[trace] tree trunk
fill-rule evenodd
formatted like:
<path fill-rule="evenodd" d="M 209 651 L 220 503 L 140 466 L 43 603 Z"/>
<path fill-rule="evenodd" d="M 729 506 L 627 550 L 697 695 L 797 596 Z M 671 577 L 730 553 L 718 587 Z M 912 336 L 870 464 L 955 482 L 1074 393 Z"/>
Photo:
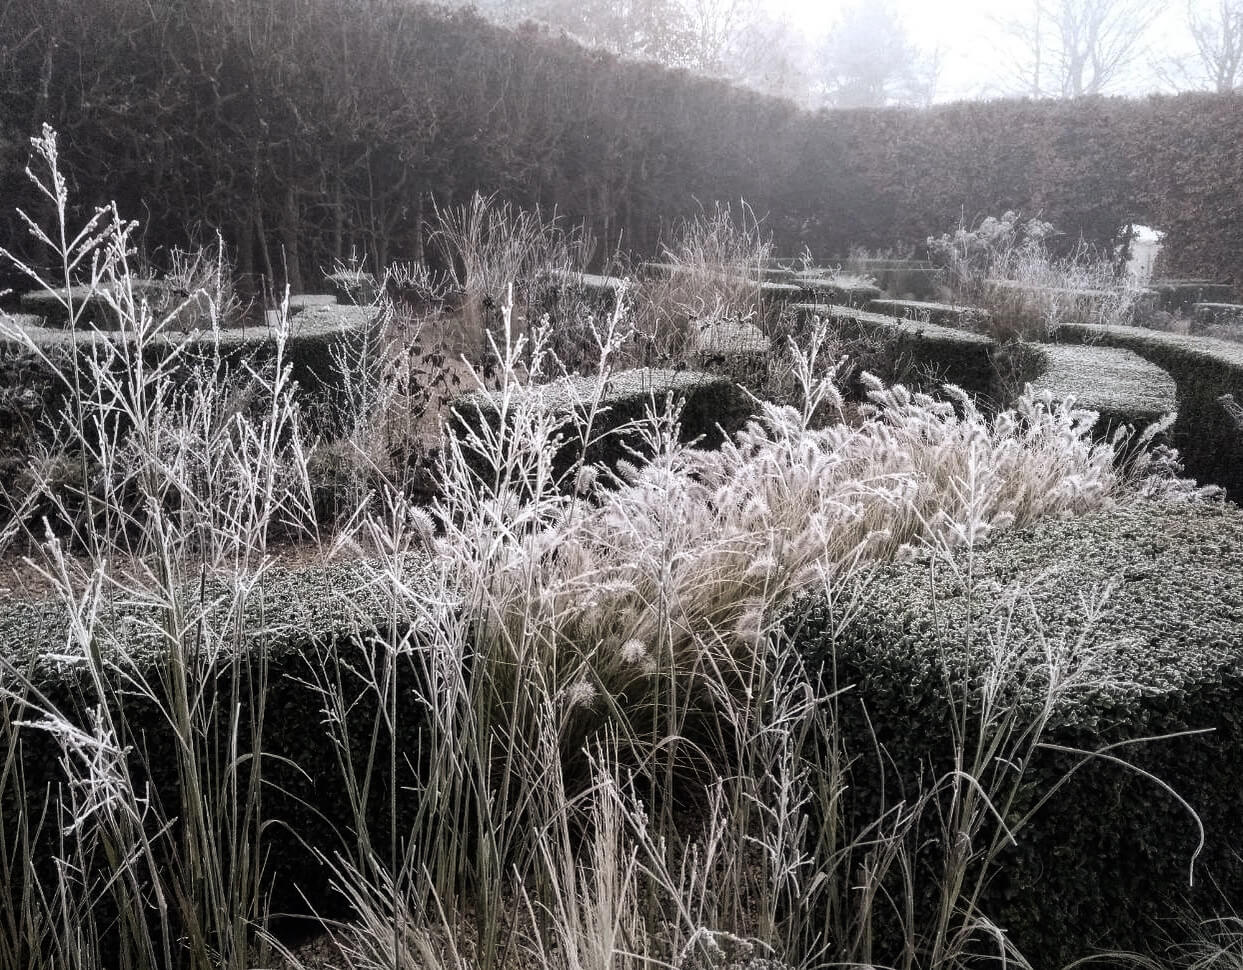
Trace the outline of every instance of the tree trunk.
<path fill-rule="evenodd" d="M 413 252 L 413 259 L 421 264 L 424 260 L 424 227 L 423 194 L 420 190 L 415 196 L 415 202 Z"/>
<path fill-rule="evenodd" d="M 290 293 L 296 294 L 304 292 L 299 256 L 299 216 L 296 191 L 291 183 L 286 189 L 281 226 L 281 235 L 286 273 L 286 280 Z"/>
<path fill-rule="evenodd" d="M 339 179 L 334 182 L 333 193 L 333 259 L 337 262 L 341 261 L 343 257 L 345 215 L 341 184 Z"/>
<path fill-rule="evenodd" d="M 255 205 L 254 227 L 258 238 L 258 242 L 264 265 L 265 279 L 262 287 L 273 299 L 277 296 L 275 292 L 277 283 L 267 239 L 261 204 L 257 199 Z"/>
<path fill-rule="evenodd" d="M 248 217 L 240 221 L 237 228 L 236 241 L 237 264 L 236 269 L 239 280 L 243 281 L 247 295 L 253 294 L 255 289 L 254 272 L 254 248 L 253 219 Z"/>

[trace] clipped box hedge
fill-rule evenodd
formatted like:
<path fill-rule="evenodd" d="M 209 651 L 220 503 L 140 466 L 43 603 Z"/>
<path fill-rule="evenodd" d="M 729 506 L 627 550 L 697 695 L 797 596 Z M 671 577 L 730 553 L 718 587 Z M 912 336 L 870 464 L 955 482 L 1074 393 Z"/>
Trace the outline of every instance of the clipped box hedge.
<path fill-rule="evenodd" d="M 984 284 L 992 300 L 1004 303 L 1018 303 L 1021 308 L 1038 311 L 1043 307 L 1057 307 L 1059 316 L 1070 315 L 1087 322 L 1108 318 L 1119 302 L 1119 292 L 1109 289 L 1061 287 L 1040 285 L 1005 279 L 988 279 Z M 1135 293 L 1132 299 L 1131 312 L 1158 309 L 1160 295 L 1154 288 L 1146 287 Z"/>
<path fill-rule="evenodd" d="M 371 274 L 361 270 L 342 269 L 325 275 L 325 281 L 333 290 L 343 304 L 366 306 L 374 303 L 382 293 L 381 283 Z"/>
<path fill-rule="evenodd" d="M 376 308 L 328 305 L 316 305 L 291 315 L 283 359 L 291 366 L 291 377 L 312 394 L 340 386 L 340 377 L 334 355 L 336 348 L 352 335 L 360 333 L 378 321 L 380 312 Z M 213 353 L 213 340 L 219 340 L 222 363 L 235 365 L 245 361 L 257 366 L 273 358 L 276 348 L 275 336 L 267 326 L 256 326 L 184 333 L 167 330 L 148 342 L 148 364 L 155 364 L 173 347 L 188 347 L 197 356 Z M 76 351 L 85 355 L 102 342 L 133 339 L 129 332 L 86 328 L 71 331 L 60 328 L 32 325 L 29 317 L 10 318 L 5 326 L 23 333 L 38 347 L 54 358 Z M 0 350 L 19 351 L 25 346 L 20 336 L 6 335 L 0 338 Z"/>
<path fill-rule="evenodd" d="M 558 273 L 558 281 L 568 292 L 581 294 L 585 299 L 607 311 L 615 309 L 618 299 L 627 287 L 627 281 L 618 277 L 586 273 Z"/>
<path fill-rule="evenodd" d="M 286 303 L 288 311 L 292 316 L 304 310 L 316 307 L 335 306 L 339 303 L 336 294 L 293 294 L 287 297 Z"/>
<path fill-rule="evenodd" d="M 1198 302 L 1191 305 L 1193 327 L 1211 324 L 1224 324 L 1243 325 L 1243 304 L 1215 302 Z"/>
<path fill-rule="evenodd" d="M 42 318 L 44 325 L 56 328 L 67 328 L 70 324 L 70 306 L 80 328 L 94 327 L 103 330 L 118 330 L 122 324 L 117 312 L 109 301 L 110 291 L 121 295 L 120 284 L 102 284 L 96 287 L 85 285 L 29 291 L 21 296 L 20 305 L 23 311 Z M 171 309 L 181 300 L 170 285 L 162 281 L 142 279 L 129 282 L 135 303 L 147 302 L 158 311 Z"/>
<path fill-rule="evenodd" d="M 882 290 L 875 284 L 864 280 L 847 277 L 804 275 L 795 280 L 801 288 L 801 298 L 807 302 L 863 308 L 870 302 L 882 296 Z"/>
<path fill-rule="evenodd" d="M 926 321 L 939 326 L 955 328 L 967 328 L 986 320 L 990 317 L 987 311 L 979 308 L 926 301 L 893 299 L 872 299 L 866 306 L 867 311 L 903 318 Z"/>
<path fill-rule="evenodd" d="M 754 413 L 754 403 L 736 383 L 723 377 L 698 371 L 640 368 L 611 374 L 607 379 L 592 431 L 593 440 L 583 456 L 577 430 L 599 388 L 598 378 L 568 377 L 548 384 L 517 390 L 519 394 L 537 396 L 552 413 L 564 415 L 565 442 L 553 458 L 553 473 L 559 478 L 582 461 L 615 469 L 618 461 L 639 462 L 642 458 L 640 436 L 633 430 L 623 430 L 623 426 L 643 419 L 650 405 L 662 411 L 667 394 L 682 400 L 681 429 L 683 441 L 699 440 L 702 447 L 718 447 L 727 435 L 739 430 Z M 449 431 L 461 436 L 467 457 L 483 482 L 490 481 L 494 469 L 490 459 L 469 446 L 467 434 L 485 427 L 500 427 L 500 393 L 476 391 L 462 396 L 452 403 Z"/>
<path fill-rule="evenodd" d="M 226 751 L 231 708 L 235 707 L 245 755 L 258 710 L 255 697 L 263 696 L 263 807 L 267 872 L 273 912 L 342 909 L 313 850 L 330 853 L 355 846 L 354 821 L 322 695 L 312 685 L 315 671 L 331 679 L 351 706 L 348 728 L 350 751 L 357 765 L 365 764 L 376 712 L 375 692 L 366 688 L 359 674 L 391 654 L 386 644 L 419 639 L 408 623 L 390 626 L 391 608 L 363 564 L 267 569 L 249 596 L 238 624 L 241 640 L 228 643 L 189 687 L 202 690 L 204 710 L 216 705 L 214 743 Z M 110 707 L 131 725 L 129 763 L 138 787 L 149 785 L 167 817 L 183 817 L 175 753 L 177 738 L 156 702 L 132 689 L 132 678 L 141 676 L 159 692 L 158 700 L 166 705 L 168 655 L 159 610 L 120 602 L 102 604 L 93 639 L 105 662 Z M 81 658 L 84 647 L 73 640 L 65 608 L 60 602 L 7 601 L 0 605 L 0 651 L 65 717 L 82 726 L 99 700 Z M 382 767 L 374 777 L 365 812 L 381 851 L 387 844 L 390 794 L 396 793 L 399 831 L 406 830 L 420 803 L 419 758 L 423 713 L 413 691 L 419 684 L 419 659 L 406 649 L 395 656 L 398 685 L 397 776 L 389 776 L 389 741 L 382 731 L 377 752 Z M 9 846 L 23 819 L 37 820 L 48 796 L 54 810 L 57 788 L 65 782 L 57 743 L 47 731 L 22 727 L 18 755 L 25 782 L 23 801 L 11 785 L 0 790 L 0 822 Z M 225 606 L 233 601 L 228 590 L 209 579 L 204 590 L 210 618 L 207 627 L 228 634 L 233 625 Z M 414 588 L 432 583 L 424 563 L 409 561 L 404 579 Z M 26 689 L 10 670 L 0 666 L 0 686 L 22 695 Z M 57 829 L 54 815 L 42 838 L 54 841 Z M 197 603 L 198 583 L 183 596 Z M 189 643 L 195 636 L 193 628 L 182 635 Z M 51 844 L 36 849 L 51 855 Z"/>
<path fill-rule="evenodd" d="M 1173 312 L 1188 311 L 1195 303 L 1212 302 L 1230 303 L 1236 300 L 1238 293 L 1231 285 L 1207 280 L 1186 280 L 1168 279 L 1151 281 L 1148 287 L 1156 293 L 1158 305 L 1161 309 Z"/>
<path fill-rule="evenodd" d="M 772 343 L 769 337 L 755 325 L 739 320 L 723 319 L 710 321 L 699 325 L 694 338 L 694 349 L 697 354 L 706 358 L 741 356 L 764 358 L 772 353 Z"/>
<path fill-rule="evenodd" d="M 1189 814 L 1165 789 L 1130 769 L 1098 758 L 1081 765 L 1003 851 L 980 907 L 1040 969 L 1053 970 L 1099 950 L 1159 948 L 1167 920 L 1185 903 L 1206 917 L 1228 901 L 1243 894 L 1243 816 L 1238 768 L 1243 764 L 1243 511 L 1230 504 L 1134 503 L 1073 521 L 1047 520 L 1031 528 L 1000 534 L 973 554 L 974 593 L 964 586 L 967 567 L 933 569 L 927 558 L 886 568 L 874 579 L 844 630 L 833 636 L 841 617 L 817 599 L 799 603 L 786 624 L 797 648 L 821 675 L 825 688 L 845 687 L 835 704 L 847 756 L 857 756 L 846 798 L 856 822 L 873 818 L 880 801 L 876 743 L 885 751 L 887 803 L 918 792 L 921 782 L 955 768 L 951 722 L 957 716 L 946 685 L 972 684 L 964 718 L 970 732 L 978 726 L 980 683 L 990 640 L 1028 644 L 1039 655 L 1038 638 L 1059 647 L 1083 640 L 1113 683 L 1061 696 L 1042 740 L 1068 749 L 1096 751 L 1108 744 L 1208 728 L 1206 732 L 1113 750 L 1170 785 L 1197 810 L 1207 832 L 1192 888 L 1187 881 L 1199 834 Z M 1011 825 L 1081 761 L 1080 756 L 1042 747 L 1026 766 L 1019 796 L 1006 817 Z M 1010 683 L 1004 695 L 1022 711 L 1042 703 L 1044 680 L 1039 674 Z M 927 843 L 914 883 L 929 890 L 919 905 L 930 906 L 942 845 Z M 1089 600 L 1104 603 L 1094 623 L 1087 621 Z M 1007 774 L 1015 766 L 993 763 L 991 769 Z"/>
<path fill-rule="evenodd" d="M 944 273 L 926 260 L 902 259 L 864 258 L 851 257 L 846 262 L 847 269 L 872 277 L 881 289 L 897 297 L 921 300 L 936 299 Z"/>
<path fill-rule="evenodd" d="M 557 323 L 572 324 L 584 310 L 598 316 L 607 316 L 615 311 L 619 301 L 628 288 L 628 281 L 619 277 L 570 271 L 554 271 L 535 280 L 532 285 L 533 299 L 532 313 L 537 317 L 546 313 Z"/>
<path fill-rule="evenodd" d="M 996 391 L 992 356 L 994 343 L 983 335 L 923 322 L 868 312 L 845 306 L 818 304 L 798 304 L 793 309 L 803 321 L 815 317 L 830 321 L 848 337 L 877 337 L 891 343 L 889 355 L 891 372 L 877 375 L 889 381 L 902 376 L 901 367 L 910 365 L 931 367 L 939 376 L 941 381 L 955 384 L 972 394 L 993 395 Z"/>
<path fill-rule="evenodd" d="M 1055 334 L 1060 342 L 1098 345 L 1128 349 L 1167 372 L 1177 384 L 1178 418 L 1172 429 L 1173 443 L 1181 453 L 1187 473 L 1202 482 L 1221 485 L 1236 502 L 1243 493 L 1243 434 L 1218 399 L 1231 393 L 1236 401 L 1243 400 L 1243 344 L 1204 337 L 1175 334 L 1137 328 L 1077 324 L 1061 326 Z"/>
<path fill-rule="evenodd" d="M 1089 345 L 1063 345 L 1041 344 L 1030 346 L 1039 372 L 1030 382 L 1035 391 L 1050 391 L 1056 399 L 1073 398 L 1075 407 L 1093 410 L 1100 414 L 1092 433 L 1104 438 L 1117 427 L 1125 424 L 1140 428 L 1178 411 L 1177 385 L 1167 372 L 1127 349 Z"/>
<path fill-rule="evenodd" d="M 779 281 L 763 281 L 759 284 L 758 291 L 762 302 L 767 306 L 779 306 L 795 302 L 803 298 L 804 290 L 801 286 L 794 283 Z"/>

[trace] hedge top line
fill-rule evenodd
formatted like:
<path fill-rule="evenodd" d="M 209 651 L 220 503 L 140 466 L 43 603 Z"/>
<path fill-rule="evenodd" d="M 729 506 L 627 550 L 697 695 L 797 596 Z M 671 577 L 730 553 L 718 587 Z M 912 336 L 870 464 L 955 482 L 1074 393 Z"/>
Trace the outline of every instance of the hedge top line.
<path fill-rule="evenodd" d="M 865 649 L 878 669 L 921 669 L 939 685 L 944 671 L 977 670 L 992 631 L 1020 640 L 1071 645 L 1086 637 L 1108 682 L 1089 695 L 1064 698 L 1057 720 L 1068 725 L 1117 713 L 1121 705 L 1150 695 L 1171 694 L 1243 674 L 1243 511 L 1229 504 L 1137 501 L 1069 520 L 1046 519 L 1026 529 L 1001 532 L 973 549 L 971 588 L 962 580 L 967 572 L 948 569 L 929 551 L 907 563 L 884 567 L 869 590 L 847 639 Z M 824 607 L 815 600 L 803 603 L 805 628 L 818 631 Z M 1094 623 L 1088 623 L 1085 595 L 1104 604 Z M 1033 681 L 1024 687 L 1038 703 L 1044 684 Z M 976 635 L 970 643 L 962 638 L 969 618 Z"/>
<path fill-rule="evenodd" d="M 653 368 L 638 368 L 614 373 L 607 378 L 602 392 L 598 378 L 573 376 L 560 378 L 547 384 L 514 388 L 512 392 L 519 400 L 535 399 L 550 412 L 568 414 L 591 403 L 599 392 L 604 404 L 651 397 L 658 401 L 667 394 L 684 395 L 699 392 L 715 386 L 730 383 L 726 378 L 700 371 Z M 462 395 L 454 401 L 453 408 L 459 411 L 477 410 L 486 415 L 496 415 L 503 404 L 503 392 L 476 390 Z"/>
<path fill-rule="evenodd" d="M 392 610 L 377 579 L 389 568 L 365 560 L 324 566 L 267 567 L 246 599 L 240 627 L 244 632 L 240 650 L 266 650 L 272 658 L 336 638 L 368 635 L 383 627 Z M 5 654 L 0 669 L 0 685 L 13 682 L 13 669 L 30 678 L 35 685 L 69 677 L 86 662 L 86 649 L 67 607 L 58 600 L 29 601 L 12 599 L 0 604 L 0 640 Z M 141 668 L 157 665 L 172 647 L 164 627 L 168 615 L 158 604 L 117 598 L 99 602 L 94 644 L 106 664 L 124 661 Z M 206 628 L 220 631 L 231 629 L 237 587 L 224 577 L 208 578 L 203 598 Z M 402 580 L 409 589 L 431 588 L 432 568 L 426 560 L 410 557 L 402 563 Z M 199 587 L 196 581 L 181 591 L 183 602 L 200 602 Z M 184 644 L 187 631 L 179 631 L 178 638 Z"/>
<path fill-rule="evenodd" d="M 1175 381 L 1166 371 L 1130 350 L 1092 345 L 1063 345 L 1041 344 L 1034 347 L 1045 370 L 1029 384 L 1036 391 L 1050 390 L 1056 397 L 1072 396 L 1077 408 L 1096 410 L 1103 421 L 1150 422 L 1177 411 L 1177 389 Z"/>
<path fill-rule="evenodd" d="M 1226 367 L 1239 372 L 1240 380 L 1243 381 L 1243 344 L 1205 336 L 1176 334 L 1134 327 L 1076 323 L 1062 325 L 1054 335 L 1059 338 L 1069 337 L 1075 342 L 1097 342 L 1121 339 L 1134 346 L 1147 346 L 1173 352 L 1208 364 Z"/>
<path fill-rule="evenodd" d="M 986 335 L 909 318 L 861 310 L 852 307 L 832 304 L 800 303 L 793 306 L 794 311 L 806 316 L 817 316 L 825 319 L 844 320 L 880 328 L 898 335 L 909 336 L 979 348 L 987 348 L 993 345 L 993 340 Z"/>
<path fill-rule="evenodd" d="M 0 341 L 11 343 L 24 343 L 23 336 L 39 347 L 50 347 L 117 342 L 136 339 L 133 330 L 101 330 L 87 325 L 73 330 L 33 323 L 34 316 L 27 314 L 12 315 L 0 313 Z M 325 339 L 351 334 L 376 322 L 381 314 L 377 308 L 339 305 L 308 306 L 289 317 L 289 339 L 294 340 Z M 192 330 L 185 332 L 164 328 L 152 338 L 154 344 L 172 346 L 217 340 L 227 348 L 238 347 L 274 340 L 277 333 L 269 325 L 212 330 Z"/>

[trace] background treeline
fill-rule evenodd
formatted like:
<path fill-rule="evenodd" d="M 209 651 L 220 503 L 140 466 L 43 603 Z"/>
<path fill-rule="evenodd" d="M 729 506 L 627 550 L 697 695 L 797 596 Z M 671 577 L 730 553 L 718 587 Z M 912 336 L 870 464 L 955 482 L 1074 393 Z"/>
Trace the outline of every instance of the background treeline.
<path fill-rule="evenodd" d="M 354 253 L 371 267 L 424 254 L 432 208 L 461 202 L 478 189 L 588 222 L 607 251 L 653 251 L 664 225 L 713 201 L 746 199 L 774 233 L 778 249 L 794 255 L 804 244 L 822 259 L 852 246 L 920 248 L 927 235 L 1017 207 L 1103 245 L 1132 219 L 1170 231 L 1167 271 L 1243 280 L 1243 95 L 963 103 L 933 108 L 803 112 L 788 102 L 653 64 L 621 60 L 530 25 L 510 31 L 469 12 L 390 0 L 16 0 L 0 7 L 0 167 L 5 205 L 37 206 L 22 176 L 30 137 L 45 121 L 57 129 L 74 196 L 85 207 L 115 198 L 123 214 L 143 221 L 145 250 L 157 261 L 168 247 L 223 234 L 240 272 L 312 287 L 320 270 Z M 24 227 L 11 219 L 0 222 L 0 245 L 23 248 Z"/>

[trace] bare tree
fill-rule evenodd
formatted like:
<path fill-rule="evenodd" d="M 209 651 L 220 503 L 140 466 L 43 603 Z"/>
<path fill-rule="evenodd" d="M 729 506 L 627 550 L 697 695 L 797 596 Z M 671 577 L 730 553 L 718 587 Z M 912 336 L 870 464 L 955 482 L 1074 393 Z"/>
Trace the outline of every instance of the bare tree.
<path fill-rule="evenodd" d="M 1243 0 L 1218 0 L 1206 11 L 1203 4 L 1190 0 L 1188 7 L 1188 25 L 1196 47 L 1198 66 L 1203 77 L 1214 90 L 1220 93 L 1231 91 L 1243 84 Z"/>
<path fill-rule="evenodd" d="M 739 34 L 729 53 L 728 76 L 736 82 L 771 95 L 786 98 L 807 107 L 812 106 L 812 79 L 817 61 L 816 38 L 790 19 L 761 10 Z"/>
<path fill-rule="evenodd" d="M 526 20 L 541 22 L 568 34 L 586 45 L 605 49 L 623 57 L 651 60 L 671 66 L 698 66 L 699 41 L 697 27 L 682 0 L 467 0 L 483 15 L 497 22 L 514 25 Z M 448 0 L 457 4 L 463 0 Z"/>
<path fill-rule="evenodd" d="M 681 0 L 689 22 L 694 48 L 692 67 L 704 73 L 732 76 L 737 73 L 736 64 L 739 48 L 762 12 L 756 0 Z"/>
<path fill-rule="evenodd" d="M 885 2 L 861 2 L 848 7 L 827 37 L 820 53 L 817 82 L 822 103 L 835 107 L 872 107 L 898 103 L 926 105 L 933 100 L 940 63 L 939 55 L 925 56 L 911 41 L 892 4 Z"/>
<path fill-rule="evenodd" d="M 1069 98 L 1102 93 L 1125 78 L 1135 63 L 1144 54 L 1144 43 L 1148 30 L 1161 11 L 1161 0 L 1033 0 L 1025 14 L 1003 21 L 1004 29 L 1019 42 L 1022 51 L 1016 66 L 1021 92 L 1034 97 L 1051 96 Z"/>

